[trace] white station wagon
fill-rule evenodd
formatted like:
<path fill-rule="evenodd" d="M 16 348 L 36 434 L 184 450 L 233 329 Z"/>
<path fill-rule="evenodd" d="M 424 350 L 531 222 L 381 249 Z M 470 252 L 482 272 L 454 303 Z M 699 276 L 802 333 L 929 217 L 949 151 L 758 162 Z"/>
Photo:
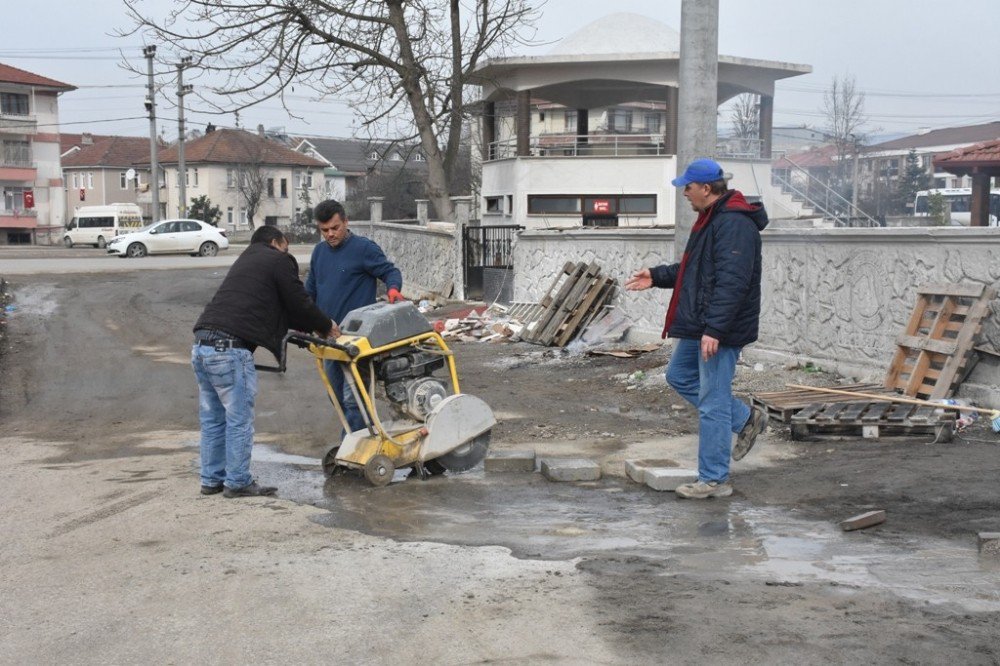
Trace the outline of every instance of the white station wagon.
<path fill-rule="evenodd" d="M 198 220 L 184 219 L 172 219 L 158 222 L 147 226 L 135 232 L 116 237 L 107 244 L 107 252 L 123 258 L 129 257 L 136 258 L 151 254 L 184 253 L 194 256 L 214 256 L 220 251 L 229 248 L 229 242 L 223 230 Z"/>

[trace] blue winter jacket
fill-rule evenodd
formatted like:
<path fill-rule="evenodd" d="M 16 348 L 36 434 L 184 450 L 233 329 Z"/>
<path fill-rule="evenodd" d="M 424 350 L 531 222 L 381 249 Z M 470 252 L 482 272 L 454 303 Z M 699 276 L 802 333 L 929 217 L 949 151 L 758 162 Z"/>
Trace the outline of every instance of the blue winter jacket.
<path fill-rule="evenodd" d="M 336 249 L 324 241 L 315 246 L 311 256 L 309 270 L 305 286 L 306 290 L 323 312 L 340 325 L 347 312 L 376 302 L 377 279 L 383 281 L 388 288 L 402 289 L 402 277 L 398 268 L 388 260 L 379 245 L 367 238 L 352 233 Z"/>
<path fill-rule="evenodd" d="M 758 340 L 761 293 L 762 250 L 760 232 L 769 222 L 762 204 L 749 204 L 740 192 L 734 190 L 724 194 L 713 206 L 707 222 L 693 230 L 686 246 L 682 263 L 658 266 L 650 269 L 653 286 L 674 289 L 683 262 L 684 266 L 674 317 L 664 335 L 677 338 L 700 339 L 704 333 L 719 340 L 721 345 L 742 346 Z"/>

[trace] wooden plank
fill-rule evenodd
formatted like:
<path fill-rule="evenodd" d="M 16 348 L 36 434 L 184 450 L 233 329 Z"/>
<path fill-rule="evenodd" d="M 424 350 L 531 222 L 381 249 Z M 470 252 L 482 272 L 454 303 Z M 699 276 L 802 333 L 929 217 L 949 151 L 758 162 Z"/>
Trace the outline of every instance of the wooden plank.
<path fill-rule="evenodd" d="M 866 424 L 879 422 L 884 414 L 888 411 L 891 406 L 891 403 L 886 402 L 884 403 L 872 403 L 862 416 L 861 421 Z"/>
<path fill-rule="evenodd" d="M 900 377 L 907 355 L 907 350 L 903 348 L 897 347 L 892 361 L 887 372 L 884 384 L 886 388 L 894 389 L 898 386 Z M 903 335 L 915 335 L 918 331 L 920 327 L 920 323 L 927 309 L 930 302 L 929 296 L 920 293 L 910 319 L 904 331 Z"/>
<path fill-rule="evenodd" d="M 843 422 L 850 422 L 859 421 L 862 413 L 869 405 L 871 401 L 867 401 L 863 402 L 856 402 L 846 403 L 845 408 L 837 415 L 837 420 Z"/>
<path fill-rule="evenodd" d="M 985 285 L 966 283 L 945 283 L 943 284 L 929 284 L 918 287 L 917 293 L 923 295 L 938 295 L 977 298 L 981 298 L 986 288 Z"/>
<path fill-rule="evenodd" d="M 924 350 L 937 353 L 948 354 L 952 354 L 957 350 L 957 345 L 953 342 L 948 342 L 940 340 L 936 340 L 912 335 L 903 334 L 897 337 L 896 343 L 901 346 L 909 349 L 920 350 Z"/>
<path fill-rule="evenodd" d="M 807 421 L 813 417 L 814 415 L 823 410 L 826 405 L 825 403 L 818 402 L 814 402 L 803 409 L 792 417 L 792 423 L 795 423 L 803 421 Z"/>

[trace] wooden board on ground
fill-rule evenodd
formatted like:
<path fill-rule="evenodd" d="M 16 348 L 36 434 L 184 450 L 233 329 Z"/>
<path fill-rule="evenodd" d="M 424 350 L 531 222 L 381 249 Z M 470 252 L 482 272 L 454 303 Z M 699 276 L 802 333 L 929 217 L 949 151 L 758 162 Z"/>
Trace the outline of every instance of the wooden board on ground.
<path fill-rule="evenodd" d="M 940 442 L 950 441 L 955 419 L 955 412 L 937 411 L 933 407 L 861 400 L 853 402 L 815 402 L 791 417 L 791 436 L 796 440 L 844 439 L 929 436 Z"/>
<path fill-rule="evenodd" d="M 752 402 L 766 410 L 771 418 L 789 424 L 793 415 L 806 406 L 817 403 L 818 396 L 816 392 L 799 389 L 787 389 L 782 391 L 759 393 L 752 396 Z M 839 390 L 852 391 L 892 395 L 896 392 L 884 388 L 882 385 L 869 383 L 835 386 Z M 823 400 L 828 403 L 854 401 L 855 397 L 832 395 L 824 395 Z"/>
<path fill-rule="evenodd" d="M 907 327 L 897 338 L 897 349 L 884 381 L 886 388 L 900 391 L 907 396 L 930 400 L 950 397 L 967 373 L 973 360 L 974 346 L 984 318 L 989 312 L 989 304 L 997 293 L 989 286 L 963 283 L 927 285 L 918 289 L 918 298 Z"/>

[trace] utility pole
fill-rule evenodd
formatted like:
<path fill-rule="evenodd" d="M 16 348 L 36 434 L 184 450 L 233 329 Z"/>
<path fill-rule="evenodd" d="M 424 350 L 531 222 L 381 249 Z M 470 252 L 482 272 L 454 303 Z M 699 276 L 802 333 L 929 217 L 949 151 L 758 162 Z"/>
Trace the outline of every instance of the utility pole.
<path fill-rule="evenodd" d="M 682 0 L 681 11 L 680 52 L 678 91 L 678 140 L 676 168 L 679 175 L 693 159 L 715 156 L 716 151 L 718 102 L 718 35 L 719 0 Z M 679 261 L 684 251 L 695 218 L 686 199 L 677 190 L 675 202 L 675 260 Z"/>
<path fill-rule="evenodd" d="M 858 181 L 859 171 L 859 157 L 860 143 L 857 137 L 852 135 L 854 152 L 853 158 L 852 179 L 852 207 L 848 217 L 850 218 L 855 216 L 858 209 L 858 193 L 859 185 Z"/>
<path fill-rule="evenodd" d="M 187 173 L 184 151 L 185 143 L 184 104 L 184 96 L 193 91 L 193 86 L 183 84 L 183 70 L 191 64 L 192 60 L 191 56 L 186 56 L 176 65 L 178 74 L 177 79 L 178 87 L 177 91 L 178 105 L 178 195 L 179 199 L 178 214 L 182 218 L 187 216 L 187 200 L 186 195 Z"/>
<path fill-rule="evenodd" d="M 148 73 L 147 96 L 145 100 L 145 107 L 149 115 L 150 127 L 151 173 L 150 183 L 151 201 L 151 222 L 159 222 L 159 173 L 155 102 L 155 89 L 153 68 L 156 45 L 151 45 L 144 48 L 143 53 L 147 60 Z"/>

